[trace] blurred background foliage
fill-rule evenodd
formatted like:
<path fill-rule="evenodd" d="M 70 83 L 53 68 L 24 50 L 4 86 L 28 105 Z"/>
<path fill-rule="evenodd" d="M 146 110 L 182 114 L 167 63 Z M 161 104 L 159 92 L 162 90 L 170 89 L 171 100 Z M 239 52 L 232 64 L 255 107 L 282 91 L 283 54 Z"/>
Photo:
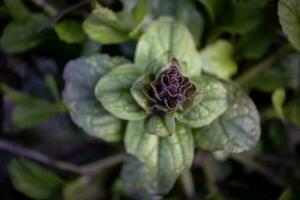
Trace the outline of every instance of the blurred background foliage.
<path fill-rule="evenodd" d="M 162 15 L 169 15 L 185 23 L 192 34 L 203 59 L 203 68 L 208 73 L 214 73 L 225 79 L 231 78 L 239 83 L 247 91 L 258 107 L 261 115 L 262 136 L 259 145 L 250 152 L 237 155 L 228 155 L 223 152 L 209 153 L 198 149 L 191 172 L 180 179 L 165 199 L 205 199 L 209 200 L 234 199 L 295 200 L 300 198 L 300 54 L 300 0 L 294 0 L 200 0 L 99 0 L 97 5 L 95 0 L 1 0 L 0 5 L 0 24 L 1 40 L 0 63 L 1 102 L 0 159 L 0 192 L 2 200 L 19 199 L 64 199 L 68 200 L 131 199 L 124 191 L 124 186 L 120 179 L 120 169 L 123 156 L 122 144 L 109 144 L 88 136 L 73 124 L 61 99 L 61 92 L 63 88 L 62 72 L 67 61 L 80 56 L 86 56 L 99 52 L 111 55 L 119 55 L 133 60 L 136 43 L 151 21 Z"/>

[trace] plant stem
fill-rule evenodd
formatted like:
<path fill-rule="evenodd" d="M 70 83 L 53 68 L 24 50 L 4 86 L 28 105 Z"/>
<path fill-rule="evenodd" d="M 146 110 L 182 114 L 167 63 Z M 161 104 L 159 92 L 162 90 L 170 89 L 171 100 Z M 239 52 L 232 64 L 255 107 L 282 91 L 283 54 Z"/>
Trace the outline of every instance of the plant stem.
<path fill-rule="evenodd" d="M 34 3 L 40 7 L 47 13 L 51 16 L 53 16 L 57 15 L 58 11 L 52 6 L 46 1 L 48 0 L 30 0 Z"/>
<path fill-rule="evenodd" d="M 208 190 L 210 194 L 214 194 L 217 193 L 218 189 L 216 183 L 216 179 L 212 170 L 211 164 L 210 163 L 210 159 L 209 159 L 203 164 L 203 168 L 205 176 L 208 189 Z"/>
<path fill-rule="evenodd" d="M 246 72 L 235 79 L 238 83 L 242 85 L 246 83 L 257 76 L 262 72 L 264 71 L 273 65 L 273 63 L 283 55 L 283 53 L 290 50 L 290 46 L 288 45 L 284 45 L 275 52 L 265 59 L 252 67 Z"/>
<path fill-rule="evenodd" d="M 195 198 L 195 191 L 193 179 L 192 174 L 190 170 L 189 170 L 185 172 L 184 172 L 181 177 L 181 182 L 184 190 L 187 197 L 187 199 L 191 200 Z"/>
<path fill-rule="evenodd" d="M 88 174 L 94 174 L 103 169 L 122 162 L 124 158 L 125 154 L 119 154 L 100 160 L 93 163 L 82 166 L 74 165 L 74 164 L 51 158 L 44 154 L 37 151 L 26 148 L 21 146 L 17 144 L 11 143 L 7 141 L 3 140 L 0 139 L 0 150 L 8 152 L 16 155 L 25 157 L 36 161 L 47 166 L 53 167 L 64 171 L 68 171 L 77 174 L 85 175 Z"/>

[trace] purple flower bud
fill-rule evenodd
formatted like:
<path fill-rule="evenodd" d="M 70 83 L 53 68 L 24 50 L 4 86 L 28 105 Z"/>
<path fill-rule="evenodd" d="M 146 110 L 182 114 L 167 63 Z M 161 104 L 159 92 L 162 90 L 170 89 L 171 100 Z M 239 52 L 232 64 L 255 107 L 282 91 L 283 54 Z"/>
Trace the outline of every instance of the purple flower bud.
<path fill-rule="evenodd" d="M 154 109 L 161 112 L 171 112 L 182 108 L 183 103 L 188 99 L 191 98 L 196 91 L 196 87 L 187 77 L 183 76 L 180 72 L 180 67 L 178 61 L 173 57 L 167 65 L 167 69 L 161 72 L 156 78 L 156 79 L 151 82 L 150 87 L 144 90 L 147 96 L 152 100 Z"/>

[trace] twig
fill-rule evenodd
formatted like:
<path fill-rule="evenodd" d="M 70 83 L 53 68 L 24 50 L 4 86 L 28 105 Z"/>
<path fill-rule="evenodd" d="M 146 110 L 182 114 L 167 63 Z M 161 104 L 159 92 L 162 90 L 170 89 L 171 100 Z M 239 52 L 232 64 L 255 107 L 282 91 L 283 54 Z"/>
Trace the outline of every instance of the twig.
<path fill-rule="evenodd" d="M 40 27 L 39 31 L 41 31 L 47 28 L 52 26 L 58 22 L 56 21 L 59 21 L 63 16 L 72 11 L 88 3 L 90 3 L 91 0 L 83 0 L 78 3 L 68 7 L 62 11 L 61 11 L 54 16 L 43 25 Z"/>
<path fill-rule="evenodd" d="M 254 66 L 249 69 L 251 70 L 249 70 L 235 79 L 238 83 L 242 85 L 246 83 L 250 80 L 254 78 L 267 69 L 272 66 L 274 62 L 282 56 L 284 52 L 289 50 L 290 48 L 290 46 L 289 45 L 285 45 L 280 48 L 274 53 L 268 57 L 264 60 L 260 62 Z"/>
<path fill-rule="evenodd" d="M 195 191 L 194 184 L 191 172 L 189 169 L 187 172 L 186 170 L 186 172 L 182 174 L 181 178 L 181 182 L 186 195 L 189 200 L 195 199 Z"/>
<path fill-rule="evenodd" d="M 241 155 L 231 155 L 231 158 L 240 163 L 244 165 L 244 166 L 256 171 L 264 175 L 269 178 L 272 182 L 279 186 L 283 186 L 283 184 L 281 180 L 273 174 L 264 166 L 257 162 L 256 162 L 253 160 Z"/>
<path fill-rule="evenodd" d="M 212 172 L 212 167 L 210 163 L 210 159 L 206 159 L 208 160 L 203 164 L 203 169 L 205 176 L 206 182 L 208 189 L 208 190 L 210 194 L 214 194 L 218 192 L 218 188 L 216 184 L 216 178 L 213 171 Z"/>
<path fill-rule="evenodd" d="M 54 7 L 49 4 L 48 4 L 47 0 L 30 0 L 34 3 L 40 7 L 51 16 L 55 16 L 58 12 Z"/>
<path fill-rule="evenodd" d="M 11 143 L 7 141 L 3 140 L 0 139 L 0 150 L 4 151 L 20 156 L 26 157 L 26 158 L 34 160 L 42 164 L 59 169 L 64 171 L 68 171 L 73 173 L 85 175 L 88 174 L 92 174 L 102 170 L 103 169 L 108 167 L 122 162 L 124 157 L 124 154 L 118 154 L 90 164 L 83 166 L 79 166 L 49 157 L 46 155 L 37 151 L 33 150 L 20 146 L 21 145 Z"/>
<path fill-rule="evenodd" d="M 102 170 L 107 167 L 115 165 L 123 161 L 125 157 L 125 154 L 121 153 L 101 160 L 95 162 L 81 167 L 81 172 L 84 174 L 92 174 Z"/>

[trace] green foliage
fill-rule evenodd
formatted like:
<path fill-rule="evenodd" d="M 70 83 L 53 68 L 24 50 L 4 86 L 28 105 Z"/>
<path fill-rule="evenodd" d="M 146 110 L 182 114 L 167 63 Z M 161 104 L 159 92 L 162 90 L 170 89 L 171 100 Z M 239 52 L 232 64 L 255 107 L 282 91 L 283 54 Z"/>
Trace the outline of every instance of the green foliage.
<path fill-rule="evenodd" d="M 200 61 L 203 71 L 214 75 L 224 79 L 228 79 L 237 72 L 237 66 L 236 62 L 232 59 L 233 53 L 233 49 L 232 44 L 227 41 L 223 40 L 219 40 L 214 43 L 205 47 L 200 53 Z"/>
<path fill-rule="evenodd" d="M 62 114 L 62 113 L 66 112 L 64 105 L 59 101 L 54 102 L 56 103 L 51 103 L 45 100 L 30 96 L 20 92 L 6 85 L 1 85 L 1 90 L 5 97 L 16 104 L 12 114 L 12 120 L 15 126 L 22 129 L 31 127 L 36 125 L 58 114 Z"/>
<path fill-rule="evenodd" d="M 130 121 L 127 127 L 125 137 L 125 146 L 127 152 L 137 157 L 143 164 L 142 175 L 145 187 L 148 192 L 155 194 L 163 194 L 169 191 L 175 182 L 176 179 L 182 172 L 190 167 L 193 159 L 194 145 L 192 134 L 188 128 L 180 123 L 176 123 L 176 129 L 171 136 L 162 138 L 156 135 L 148 134 L 145 128 L 145 123 L 142 119 L 138 121 Z"/>
<path fill-rule="evenodd" d="M 66 67 L 64 73 L 64 77 L 66 84 L 63 96 L 64 101 L 70 112 L 72 118 L 77 125 L 85 130 L 90 135 L 109 141 L 115 141 L 120 140 L 120 136 L 122 128 L 122 121 L 118 119 L 105 110 L 100 102 L 97 101 L 94 93 L 94 89 L 99 78 L 106 74 L 109 71 L 117 66 L 127 62 L 126 59 L 118 58 L 119 57 L 111 58 L 106 55 L 96 55 L 98 54 L 92 56 L 79 58 L 69 62 Z"/>
<path fill-rule="evenodd" d="M 49 199 L 54 198 L 55 195 L 59 194 L 60 190 L 61 190 L 64 183 L 62 179 L 52 172 L 47 169 L 40 166 L 32 162 L 24 160 L 13 160 L 9 166 L 9 172 L 12 179 L 12 182 L 15 188 L 29 197 L 33 199 Z"/>
<path fill-rule="evenodd" d="M 135 120 L 142 119 L 146 117 L 146 113 L 138 106 L 133 98 L 130 93 L 130 88 L 133 83 L 141 74 L 140 68 L 138 68 L 131 64 L 128 64 L 119 66 L 103 77 L 97 84 L 95 89 L 95 93 L 98 100 L 103 104 L 104 108 L 117 117 L 122 119 L 129 120 Z"/>
<path fill-rule="evenodd" d="M 240 88 L 235 85 L 228 83 L 226 87 L 229 95 L 228 100 L 229 105 L 225 113 L 222 115 L 210 125 L 206 127 L 197 129 L 194 129 L 195 145 L 208 150 L 223 150 L 227 152 L 236 153 L 242 152 L 248 150 L 254 146 L 257 142 L 259 138 L 260 134 L 260 122 L 259 115 L 253 103 L 250 98 L 243 93 Z"/>
<path fill-rule="evenodd" d="M 287 36 L 291 44 L 299 51 L 300 51 L 300 19 L 299 21 L 300 15 L 300 4 L 299 0 L 280 0 L 278 4 L 278 14 L 280 23 L 282 27 L 283 31 Z"/>
<path fill-rule="evenodd" d="M 150 1 L 146 0 L 138 0 L 132 11 L 133 13 L 134 19 L 136 24 L 140 24 L 149 13 L 151 10 L 151 6 Z"/>
<path fill-rule="evenodd" d="M 112 11 L 107 8 L 104 7 L 99 4 L 95 4 L 97 5 L 90 16 L 84 21 L 83 26 L 84 31 L 85 31 L 90 38 L 103 44 L 111 44 L 123 42 L 129 39 L 129 33 L 130 29 L 123 23 L 122 18 Z"/>
<path fill-rule="evenodd" d="M 8 53 L 21 53 L 37 46 L 43 39 L 43 35 L 42 33 L 38 31 L 40 26 L 45 22 L 47 18 L 44 14 L 32 14 L 27 18 L 23 20 L 14 20 L 9 23 L 5 28 L 2 34 L 1 39 L 1 48 Z"/>
<path fill-rule="evenodd" d="M 80 43 L 84 41 L 85 37 L 85 35 L 83 31 L 80 23 L 74 20 L 64 20 L 60 22 L 56 24 L 56 25 L 54 28 L 59 38 L 63 41 L 69 44 L 76 43 Z"/>
<path fill-rule="evenodd" d="M 281 88 L 278 89 L 277 89 L 273 92 L 272 97 L 272 102 L 275 110 L 280 118 L 282 119 L 284 118 L 283 107 L 283 106 L 286 96 L 285 90 Z"/>

